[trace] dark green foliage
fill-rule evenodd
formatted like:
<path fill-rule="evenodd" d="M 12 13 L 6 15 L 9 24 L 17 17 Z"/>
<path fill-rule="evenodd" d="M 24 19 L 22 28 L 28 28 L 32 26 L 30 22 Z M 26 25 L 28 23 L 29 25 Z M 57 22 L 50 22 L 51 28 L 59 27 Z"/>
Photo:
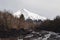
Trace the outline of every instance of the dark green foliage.
<path fill-rule="evenodd" d="M 60 32 L 60 16 L 57 16 L 54 20 L 50 20 L 48 19 L 42 22 L 40 26 L 38 27 L 36 28 L 40 30 L 45 30 L 57 32 Z"/>
<path fill-rule="evenodd" d="M 21 13 L 20 20 L 25 20 L 23 13 L 22 15 Z"/>

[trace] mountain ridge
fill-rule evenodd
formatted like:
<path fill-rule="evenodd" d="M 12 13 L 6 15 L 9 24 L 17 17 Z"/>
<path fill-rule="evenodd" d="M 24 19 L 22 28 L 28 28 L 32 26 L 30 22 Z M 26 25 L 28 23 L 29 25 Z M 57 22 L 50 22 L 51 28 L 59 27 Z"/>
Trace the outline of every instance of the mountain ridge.
<path fill-rule="evenodd" d="M 41 16 L 35 13 L 33 13 L 29 11 L 26 9 L 22 9 L 20 10 L 16 11 L 18 12 L 13 13 L 14 16 L 19 18 L 21 14 L 23 14 L 25 18 L 25 20 L 29 18 L 33 20 L 46 20 L 47 18 Z"/>

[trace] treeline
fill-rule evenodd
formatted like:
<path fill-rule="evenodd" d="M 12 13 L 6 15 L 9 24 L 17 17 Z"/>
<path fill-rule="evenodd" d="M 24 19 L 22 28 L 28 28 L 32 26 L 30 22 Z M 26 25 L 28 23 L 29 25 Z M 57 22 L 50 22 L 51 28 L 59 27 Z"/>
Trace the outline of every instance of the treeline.
<path fill-rule="evenodd" d="M 30 33 L 26 30 L 24 29 L 29 29 L 34 27 L 35 25 L 34 26 L 33 22 L 26 22 L 24 18 L 24 15 L 22 13 L 19 18 L 16 17 L 12 15 L 13 14 L 7 11 L 0 11 L 0 37 L 13 37 L 14 36 L 15 37 L 21 35 L 19 34 L 23 34 Z"/>
<path fill-rule="evenodd" d="M 25 19 L 23 14 L 21 14 L 19 18 L 16 17 L 12 15 L 13 14 L 7 11 L 0 11 L 0 37 L 13 37 L 14 35 L 14 37 L 22 35 L 26 35 L 26 34 L 30 33 L 29 30 L 33 30 L 37 31 L 44 30 L 58 32 L 60 32 L 60 16 L 55 16 L 57 17 L 52 20 L 48 19 L 43 21 L 39 20 L 39 21 L 34 20 L 36 21 L 30 19 L 26 20 Z"/>
<path fill-rule="evenodd" d="M 0 31 L 4 31 L 2 30 L 7 31 L 9 29 L 14 29 L 19 30 L 21 28 L 27 29 L 28 27 L 29 25 L 29 27 L 33 26 L 33 23 L 31 22 L 26 22 L 23 14 L 21 14 L 21 15 L 18 19 L 17 17 L 12 15 L 13 14 L 7 11 L 3 11 L 5 12 L 0 11 Z"/>
<path fill-rule="evenodd" d="M 37 28 L 36 26 L 36 29 L 41 30 L 45 30 L 49 31 L 60 32 L 60 16 L 55 16 L 57 17 L 52 20 L 46 19 L 48 20 L 43 21 Z"/>
<path fill-rule="evenodd" d="M 19 21 L 19 19 L 15 17 L 9 12 L 6 11 L 2 12 L 0 10 L 0 31 L 7 31 L 9 29 L 15 29 L 19 27 L 18 24 L 20 24 Z"/>

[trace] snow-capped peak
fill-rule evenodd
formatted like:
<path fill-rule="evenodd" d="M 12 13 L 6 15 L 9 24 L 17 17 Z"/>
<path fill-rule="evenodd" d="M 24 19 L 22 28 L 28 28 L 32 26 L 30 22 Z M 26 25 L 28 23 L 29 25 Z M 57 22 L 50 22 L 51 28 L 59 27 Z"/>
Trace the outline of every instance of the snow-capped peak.
<path fill-rule="evenodd" d="M 21 14 L 23 14 L 25 18 L 26 19 L 31 18 L 29 19 L 36 20 L 40 20 L 38 19 L 45 20 L 46 18 L 39 15 L 35 13 L 33 13 L 25 9 L 20 9 L 22 10 L 19 10 L 13 14 L 15 16 L 19 18 Z"/>

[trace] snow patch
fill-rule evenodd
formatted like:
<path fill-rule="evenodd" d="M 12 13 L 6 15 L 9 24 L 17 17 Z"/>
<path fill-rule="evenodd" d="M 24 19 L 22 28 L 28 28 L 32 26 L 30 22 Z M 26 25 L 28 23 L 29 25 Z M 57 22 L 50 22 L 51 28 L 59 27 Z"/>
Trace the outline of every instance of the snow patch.
<path fill-rule="evenodd" d="M 25 18 L 26 19 L 31 18 L 29 19 L 36 20 L 40 20 L 38 19 L 45 20 L 48 18 L 43 17 L 38 14 L 34 13 L 31 12 L 26 9 L 22 9 L 20 10 L 16 11 L 18 12 L 13 13 L 13 17 L 14 16 L 19 18 L 21 14 L 23 14 Z"/>

